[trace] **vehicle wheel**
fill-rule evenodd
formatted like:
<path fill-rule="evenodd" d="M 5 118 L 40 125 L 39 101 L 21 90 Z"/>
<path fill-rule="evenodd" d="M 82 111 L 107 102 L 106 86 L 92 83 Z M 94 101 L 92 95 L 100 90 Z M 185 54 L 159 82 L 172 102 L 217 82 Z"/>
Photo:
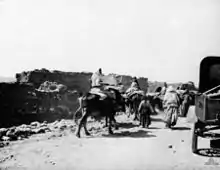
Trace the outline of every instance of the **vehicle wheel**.
<path fill-rule="evenodd" d="M 196 132 L 196 127 L 197 129 L 196 123 L 194 123 L 192 131 L 192 151 L 193 153 L 197 153 L 198 143 L 198 136 Z"/>

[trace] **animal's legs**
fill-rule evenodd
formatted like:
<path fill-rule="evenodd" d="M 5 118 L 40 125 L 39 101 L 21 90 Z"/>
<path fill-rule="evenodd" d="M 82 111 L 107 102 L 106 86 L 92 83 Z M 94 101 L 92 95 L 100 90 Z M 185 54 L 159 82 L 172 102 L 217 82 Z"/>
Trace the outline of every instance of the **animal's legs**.
<path fill-rule="evenodd" d="M 87 115 L 84 120 L 84 124 L 83 122 L 85 133 L 88 137 L 90 134 L 87 129 Z"/>
<path fill-rule="evenodd" d="M 143 123 L 142 127 L 144 128 L 146 125 L 146 121 L 147 117 L 146 112 L 144 116 L 143 114 Z"/>
<path fill-rule="evenodd" d="M 114 126 L 116 130 L 118 129 L 118 125 L 114 116 L 113 114 L 112 117 L 112 121 L 114 122 Z"/>
<path fill-rule="evenodd" d="M 134 109 L 135 111 L 134 117 L 135 115 L 134 120 L 134 121 L 137 120 L 138 121 L 139 120 L 138 117 L 138 113 L 136 108 Z"/>
<path fill-rule="evenodd" d="M 105 127 L 108 127 L 108 116 L 106 116 L 105 119 L 105 124 L 106 122 Z"/>
<path fill-rule="evenodd" d="M 151 123 L 151 118 L 149 113 L 146 117 L 147 129 Z"/>
<path fill-rule="evenodd" d="M 113 134 L 112 127 L 112 116 L 109 116 L 109 123 L 108 127 L 109 131 L 109 134 Z"/>
<path fill-rule="evenodd" d="M 127 108 L 128 112 L 128 119 L 131 115 L 131 107 L 130 102 Z"/>
<path fill-rule="evenodd" d="M 77 133 L 76 131 L 76 136 L 80 138 L 80 133 L 82 126 L 84 126 L 85 121 L 87 118 L 87 110 L 85 109 L 82 117 L 78 126 Z"/>

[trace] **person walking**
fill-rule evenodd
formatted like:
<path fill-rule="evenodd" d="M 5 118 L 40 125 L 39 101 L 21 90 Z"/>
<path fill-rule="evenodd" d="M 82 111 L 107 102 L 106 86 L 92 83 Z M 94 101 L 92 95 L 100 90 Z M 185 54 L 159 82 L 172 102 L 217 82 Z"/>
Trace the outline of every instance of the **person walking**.
<path fill-rule="evenodd" d="M 180 106 L 180 100 L 177 93 L 176 92 L 172 86 L 169 86 L 167 89 L 166 93 L 163 100 L 163 103 L 165 115 L 165 121 L 164 119 L 166 126 L 165 124 L 166 128 L 171 128 L 171 127 L 176 125 L 178 117 L 178 110 Z"/>
<path fill-rule="evenodd" d="M 148 96 L 144 96 L 142 101 L 141 102 L 139 106 L 138 111 L 140 115 L 140 125 L 144 128 L 147 124 L 147 129 L 151 123 L 151 118 L 150 116 L 152 112 L 153 114 L 153 109 L 150 103 Z"/>

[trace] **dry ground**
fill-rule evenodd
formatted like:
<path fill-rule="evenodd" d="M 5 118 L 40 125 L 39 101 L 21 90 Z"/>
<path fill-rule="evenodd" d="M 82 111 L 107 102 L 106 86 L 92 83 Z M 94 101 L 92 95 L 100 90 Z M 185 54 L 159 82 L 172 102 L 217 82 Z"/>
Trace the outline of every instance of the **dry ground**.
<path fill-rule="evenodd" d="M 186 118 L 180 118 L 176 127 L 174 130 L 164 129 L 164 124 L 161 120 L 163 115 L 161 114 L 157 116 L 152 116 L 153 120 L 149 130 L 137 126 L 137 122 L 133 122 L 132 119 L 129 119 L 124 115 L 117 116 L 117 121 L 121 123 L 119 130 L 115 130 L 115 135 L 108 135 L 106 129 L 102 129 L 100 128 L 102 124 L 98 123 L 94 124 L 89 123 L 89 128 L 92 132 L 92 136 L 86 137 L 82 129 L 82 138 L 78 139 L 73 132 L 68 130 L 57 132 L 43 134 L 32 136 L 28 139 L 13 142 L 8 146 L 0 149 L 0 169 L 4 170 L 8 169 L 9 170 L 41 170 L 39 169 L 48 170 L 59 170 L 63 169 L 68 170 L 134 170 L 167 169 L 171 170 L 184 169 L 204 169 L 215 170 L 220 169 L 220 158 L 212 158 L 196 155 L 191 152 L 191 128 L 192 124 L 188 122 Z M 200 140 L 199 143 L 200 147 L 209 147 L 209 140 Z M 93 125 L 97 128 L 92 128 Z"/>

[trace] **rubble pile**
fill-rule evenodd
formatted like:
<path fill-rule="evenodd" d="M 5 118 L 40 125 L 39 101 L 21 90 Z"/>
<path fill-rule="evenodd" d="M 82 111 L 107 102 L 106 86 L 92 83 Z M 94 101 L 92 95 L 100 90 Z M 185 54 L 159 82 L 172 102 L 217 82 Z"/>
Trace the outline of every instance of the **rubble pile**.
<path fill-rule="evenodd" d="M 14 126 L 7 128 L 0 128 L 0 148 L 9 145 L 11 141 L 15 141 L 22 140 L 29 138 L 31 136 L 39 134 L 44 134 L 48 132 L 51 134 L 48 136 L 56 137 L 58 134 L 58 136 L 62 136 L 66 134 L 66 132 L 74 133 L 77 127 L 77 124 L 72 120 L 60 119 L 62 120 L 57 120 L 53 122 L 49 123 L 45 121 L 41 123 L 41 122 L 36 121 L 32 122 L 29 124 L 23 124 L 18 126 Z M 89 117 L 87 127 L 90 132 L 96 134 L 102 132 L 105 125 L 105 120 L 103 119 L 98 120 L 100 121 L 94 121 L 94 119 L 90 118 Z M 107 127 L 106 130 L 107 132 Z"/>
<path fill-rule="evenodd" d="M 66 130 L 70 130 L 74 131 L 76 127 L 76 126 L 73 121 L 67 120 L 62 119 L 61 121 L 56 121 L 52 123 L 43 122 L 41 123 L 36 121 L 29 124 L 30 125 L 23 124 L 19 126 L 15 126 L 8 128 L 0 128 L 0 147 L 4 145 L 2 144 L 6 141 L 10 141 L 21 140 L 27 138 L 32 135 L 37 134 L 39 134 L 49 132 L 53 132 Z"/>

